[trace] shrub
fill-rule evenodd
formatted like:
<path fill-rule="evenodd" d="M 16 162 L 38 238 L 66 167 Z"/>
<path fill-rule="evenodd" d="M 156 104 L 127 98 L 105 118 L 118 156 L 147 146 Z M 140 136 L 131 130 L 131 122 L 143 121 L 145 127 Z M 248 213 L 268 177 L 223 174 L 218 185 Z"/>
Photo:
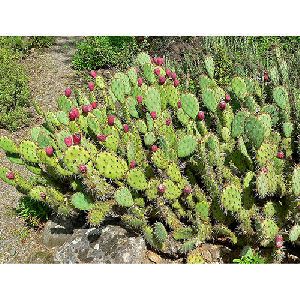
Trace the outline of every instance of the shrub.
<path fill-rule="evenodd" d="M 252 247 L 246 247 L 243 252 L 240 258 L 235 259 L 234 258 L 233 263 L 242 264 L 264 264 L 265 262 L 265 261 L 259 254 L 254 252 L 251 248 Z"/>
<path fill-rule="evenodd" d="M 29 37 L 21 36 L 10 36 L 6 37 L 0 37 L 0 44 L 1 48 L 8 48 L 15 52 L 20 52 L 24 54 L 28 52 L 31 48 L 45 48 L 51 46 L 54 42 L 55 38 L 50 36 L 33 36 Z"/>
<path fill-rule="evenodd" d="M 26 113 L 26 107 L 29 102 L 29 93 L 28 80 L 24 70 L 22 66 L 19 62 L 19 57 L 14 53 L 10 50 L 6 48 L 0 48 L 0 126 L 6 128 L 10 130 L 14 130 L 23 125 L 26 124 L 28 117 L 28 113 Z"/>
<path fill-rule="evenodd" d="M 88 37 L 77 45 L 77 50 L 73 58 L 73 64 L 75 69 L 82 70 L 88 69 L 87 70 L 103 68 L 108 67 L 125 67 L 129 65 L 132 61 L 133 54 L 136 50 L 137 45 L 134 37 L 116 36 L 100 36 L 96 37 L 94 36 L 92 37 Z"/>
<path fill-rule="evenodd" d="M 206 72 L 198 79 L 202 97 L 197 98 L 184 90 L 174 72 L 165 69 L 163 58 L 151 58 L 143 52 L 137 56 L 137 68 L 131 68 L 124 73 L 118 72 L 108 85 L 100 75 L 95 78 L 95 86 L 86 93 L 79 90 L 58 99 L 59 111 L 45 113 L 45 124 L 41 127 L 32 128 L 32 140 L 23 140 L 19 145 L 7 137 L 0 137 L 0 146 L 14 162 L 25 165 L 34 174 L 29 181 L 13 170 L 0 167 L 0 178 L 31 198 L 51 206 L 58 214 L 69 216 L 84 211 L 91 226 L 98 226 L 110 215 L 118 215 L 124 225 L 142 234 L 150 247 L 172 256 L 189 254 L 188 262 L 203 262 L 198 254 L 193 252 L 201 242 L 221 240 L 232 244 L 274 249 L 274 260 L 279 261 L 284 257 L 284 241 L 297 241 L 300 233 L 299 215 L 300 177 L 298 127 L 300 116 L 300 99 L 298 93 L 285 84 L 284 60 L 278 58 L 279 70 L 273 70 L 273 75 L 265 80 L 234 76 L 226 88 L 220 87 L 214 79 L 215 69 L 213 57 L 207 56 L 204 61 Z"/>
<path fill-rule="evenodd" d="M 51 211 L 49 207 L 44 203 L 30 198 L 31 197 L 23 197 L 18 205 L 16 209 L 17 214 L 25 220 L 29 226 L 36 227 L 40 226 L 41 223 L 47 221 L 49 218 Z"/>

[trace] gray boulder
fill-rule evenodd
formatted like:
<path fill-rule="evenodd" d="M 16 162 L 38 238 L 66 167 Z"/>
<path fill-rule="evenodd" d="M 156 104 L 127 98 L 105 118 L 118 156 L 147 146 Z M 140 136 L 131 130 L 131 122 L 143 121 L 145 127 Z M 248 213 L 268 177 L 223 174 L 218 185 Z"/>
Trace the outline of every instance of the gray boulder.
<path fill-rule="evenodd" d="M 133 235 L 121 227 L 109 225 L 99 229 L 94 228 L 90 229 L 82 229 L 74 230 L 74 233 L 71 238 L 58 248 L 54 256 L 55 262 L 64 264 L 87 263 L 110 264 L 139 264 L 145 262 L 146 251 L 146 247 L 144 239 Z"/>
<path fill-rule="evenodd" d="M 71 238 L 73 231 L 72 226 L 69 224 L 59 224 L 53 221 L 48 221 L 44 227 L 42 237 L 44 245 L 51 248 L 63 245 L 67 240 Z"/>

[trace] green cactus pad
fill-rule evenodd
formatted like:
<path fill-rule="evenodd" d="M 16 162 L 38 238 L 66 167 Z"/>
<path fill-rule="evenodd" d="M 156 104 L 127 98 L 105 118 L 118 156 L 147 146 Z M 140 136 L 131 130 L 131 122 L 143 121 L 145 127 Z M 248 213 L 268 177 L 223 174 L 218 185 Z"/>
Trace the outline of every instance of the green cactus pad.
<path fill-rule="evenodd" d="M 292 174 L 292 182 L 291 180 L 292 186 L 292 191 L 295 196 L 298 197 L 300 196 L 300 166 L 296 166 Z"/>
<path fill-rule="evenodd" d="M 89 210 L 93 207 L 93 203 L 90 198 L 86 195 L 80 192 L 73 194 L 71 198 L 71 201 L 73 205 L 76 209 L 83 210 Z"/>
<path fill-rule="evenodd" d="M 159 115 L 161 111 L 161 101 L 159 92 L 153 87 L 150 87 L 146 92 L 143 102 L 149 112 L 156 112 L 158 116 Z"/>
<path fill-rule="evenodd" d="M 111 210 L 112 206 L 112 203 L 107 201 L 103 202 L 98 202 L 94 204 L 92 208 L 89 209 L 88 218 L 88 222 L 93 226 L 97 226 L 101 224 L 105 219 L 105 218 Z"/>
<path fill-rule="evenodd" d="M 161 149 L 159 149 L 159 150 L 153 153 L 152 156 L 152 160 L 154 164 L 157 168 L 164 169 L 165 169 L 169 166 L 170 162 L 168 158 L 166 152 Z"/>
<path fill-rule="evenodd" d="M 18 153 L 18 148 L 16 144 L 9 138 L 5 136 L 1 136 L 0 139 L 0 149 L 2 149 L 6 152 L 11 153 Z"/>
<path fill-rule="evenodd" d="M 293 242 L 297 241 L 300 235 L 300 225 L 294 225 L 289 232 L 289 239 L 292 243 Z"/>
<path fill-rule="evenodd" d="M 233 91 L 237 97 L 238 98 L 243 100 L 247 95 L 247 87 L 245 82 L 242 78 L 238 77 L 234 77 L 231 83 L 231 86 Z"/>
<path fill-rule="evenodd" d="M 123 178 L 128 169 L 128 167 L 126 161 L 119 157 L 113 154 L 106 152 L 102 152 L 97 156 L 96 161 L 95 160 L 97 170 L 99 171 L 101 175 L 105 176 L 106 178 L 115 179 L 119 179 Z"/>
<path fill-rule="evenodd" d="M 167 240 L 168 236 L 168 234 L 164 226 L 161 222 L 157 222 L 154 224 L 154 228 L 153 233 L 155 238 L 159 243 L 163 243 Z"/>
<path fill-rule="evenodd" d="M 140 52 L 142 53 L 139 53 L 136 59 L 136 61 L 140 66 L 144 66 L 143 65 L 148 63 L 149 65 L 151 62 L 150 56 L 146 53 L 144 52 Z"/>
<path fill-rule="evenodd" d="M 261 244 L 262 246 L 266 246 L 271 243 L 270 242 L 274 241 L 279 229 L 276 223 L 271 219 L 266 219 L 260 224 L 259 228 Z"/>
<path fill-rule="evenodd" d="M 288 101 L 288 93 L 284 87 L 280 86 L 274 88 L 273 92 L 273 96 L 274 100 L 280 109 L 285 109 L 287 105 Z"/>
<path fill-rule="evenodd" d="M 154 144 L 156 140 L 155 134 L 152 132 L 147 132 L 144 137 L 144 142 L 146 146 L 150 146 Z"/>
<path fill-rule="evenodd" d="M 238 212 L 241 208 L 242 203 L 241 194 L 238 188 L 234 185 L 230 185 L 226 187 L 223 190 L 221 197 L 221 203 L 223 207 L 226 211 L 233 212 Z"/>
<path fill-rule="evenodd" d="M 287 122 L 283 123 L 283 131 L 284 135 L 286 138 L 290 138 L 292 134 L 293 130 L 293 124 L 290 122 Z"/>
<path fill-rule="evenodd" d="M 145 176 L 142 170 L 137 168 L 130 170 L 127 175 L 127 182 L 131 188 L 138 190 L 144 190 L 146 189 L 148 184 Z"/>
<path fill-rule="evenodd" d="M 176 240 L 186 240 L 190 239 L 194 237 L 194 230 L 190 227 L 181 227 L 173 232 L 173 238 Z"/>
<path fill-rule="evenodd" d="M 199 103 L 197 99 L 194 95 L 190 94 L 182 94 L 181 97 L 182 108 L 184 111 L 190 118 L 195 119 L 199 111 Z"/>
<path fill-rule="evenodd" d="M 163 184 L 166 188 L 166 190 L 164 194 L 164 197 L 169 200 L 174 200 L 179 198 L 182 192 L 182 190 L 174 183 L 170 180 L 165 180 L 163 183 Z"/>
<path fill-rule="evenodd" d="M 215 112 L 216 112 L 219 102 L 219 99 L 217 98 L 215 93 L 213 89 L 207 88 L 202 93 L 202 97 L 203 103 L 208 110 L 214 113 Z"/>
<path fill-rule="evenodd" d="M 209 76 L 209 77 L 213 79 L 214 75 L 214 69 L 215 69 L 214 65 L 214 61 L 212 56 L 207 56 L 204 58 L 204 62 L 206 70 Z"/>
<path fill-rule="evenodd" d="M 210 203 L 205 200 L 201 200 L 203 201 L 198 202 L 195 207 L 195 212 L 197 217 L 198 217 L 203 221 L 208 221 L 209 219 Z"/>
<path fill-rule="evenodd" d="M 170 179 L 175 182 L 179 182 L 183 180 L 182 179 L 181 173 L 179 168 L 175 163 L 171 163 L 171 165 L 170 163 L 166 171 L 166 172 Z"/>
<path fill-rule="evenodd" d="M 132 195 L 128 188 L 122 187 L 115 192 L 114 197 L 117 203 L 121 206 L 126 207 L 130 207 L 134 205 L 134 201 L 133 200 Z"/>
<path fill-rule="evenodd" d="M 245 127 L 245 131 L 248 138 L 252 145 L 257 149 L 260 147 L 264 139 L 265 135 L 265 127 L 263 123 L 255 117 L 251 116 L 246 120 Z"/>
<path fill-rule="evenodd" d="M 33 163 L 37 163 L 38 161 L 37 152 L 37 148 L 36 144 L 30 141 L 23 141 L 20 145 L 19 150 L 22 157 L 29 162 Z"/>
<path fill-rule="evenodd" d="M 79 172 L 79 166 L 82 165 L 86 165 L 89 160 L 90 155 L 89 154 L 84 148 L 77 145 L 76 146 L 72 146 L 67 149 L 64 155 L 63 161 L 68 170 L 72 171 L 73 173 L 78 174 Z"/>
<path fill-rule="evenodd" d="M 178 152 L 178 157 L 182 158 L 185 157 L 189 156 L 196 150 L 197 144 L 197 143 L 194 137 L 193 136 L 187 135 L 179 140 L 178 145 L 177 154 Z"/>

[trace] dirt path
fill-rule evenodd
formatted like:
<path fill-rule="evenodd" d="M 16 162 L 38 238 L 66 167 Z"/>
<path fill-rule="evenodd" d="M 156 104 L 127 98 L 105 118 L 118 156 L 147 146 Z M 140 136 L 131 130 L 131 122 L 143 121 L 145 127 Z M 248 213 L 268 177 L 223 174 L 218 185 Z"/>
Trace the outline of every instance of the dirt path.
<path fill-rule="evenodd" d="M 47 49 L 42 51 L 34 51 L 24 60 L 24 64 L 30 79 L 29 85 L 30 85 L 32 99 L 37 100 L 41 107 L 46 110 L 52 110 L 56 108 L 56 100 L 58 96 L 62 95 L 66 87 L 70 86 L 77 85 L 80 81 L 76 73 L 71 67 L 72 56 L 75 50 L 75 44 L 81 38 L 77 37 L 57 37 L 54 45 Z M 0 181 L 0 263 L 44 263 L 51 262 L 51 250 L 42 245 L 41 240 L 41 233 L 33 230 L 26 227 L 24 221 L 15 215 L 14 211 L 21 196 L 16 190 Z M 24 139 L 29 136 L 30 128 L 24 128 L 13 134 L 11 134 L 4 130 L 0 130 L 0 135 L 5 135 L 18 140 Z M 10 168 L 11 164 L 0 151 L 0 164 Z M 36 116 L 32 120 L 31 125 L 35 126 L 41 122 L 40 117 Z M 13 169 L 24 174 L 26 171 L 20 166 L 13 165 Z"/>

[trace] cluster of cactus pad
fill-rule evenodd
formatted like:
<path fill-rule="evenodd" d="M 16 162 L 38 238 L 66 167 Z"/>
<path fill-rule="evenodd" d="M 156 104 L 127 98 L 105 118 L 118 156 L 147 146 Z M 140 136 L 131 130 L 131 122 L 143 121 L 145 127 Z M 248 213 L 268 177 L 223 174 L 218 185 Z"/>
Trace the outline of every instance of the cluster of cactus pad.
<path fill-rule="evenodd" d="M 281 78 L 280 67 L 270 70 L 271 80 L 265 75 L 257 80 L 238 77 L 233 78 L 230 87 L 219 87 L 214 79 L 214 62 L 212 56 L 205 59 L 208 76 L 202 75 L 199 79 L 201 98 L 183 91 L 176 74 L 166 67 L 163 58 L 152 58 L 141 52 L 136 59 L 137 67 L 115 74 L 109 84 L 92 70 L 93 82 L 89 83 L 87 92 L 66 90 L 64 95 L 58 99 L 59 111 L 45 113 L 36 107 L 44 115 L 45 123 L 32 129 L 31 140 L 24 140 L 18 145 L 7 137 L 0 137 L 0 146 L 13 163 L 25 165 L 34 175 L 28 179 L 4 167 L 0 167 L 0 178 L 33 199 L 47 203 L 58 214 L 69 216 L 82 211 L 86 212 L 88 222 L 93 226 L 99 225 L 110 215 L 119 216 L 122 224 L 144 235 L 149 246 L 160 252 L 172 255 L 188 255 L 189 262 L 203 262 L 202 258 L 197 253 L 197 247 L 202 243 L 220 238 L 239 245 L 258 245 L 264 247 L 274 247 L 276 254 L 283 246 L 283 241 L 295 242 L 300 234 L 299 212 L 300 196 L 300 172 L 298 138 L 297 134 L 300 118 L 300 98 L 296 91 L 291 90 Z"/>

